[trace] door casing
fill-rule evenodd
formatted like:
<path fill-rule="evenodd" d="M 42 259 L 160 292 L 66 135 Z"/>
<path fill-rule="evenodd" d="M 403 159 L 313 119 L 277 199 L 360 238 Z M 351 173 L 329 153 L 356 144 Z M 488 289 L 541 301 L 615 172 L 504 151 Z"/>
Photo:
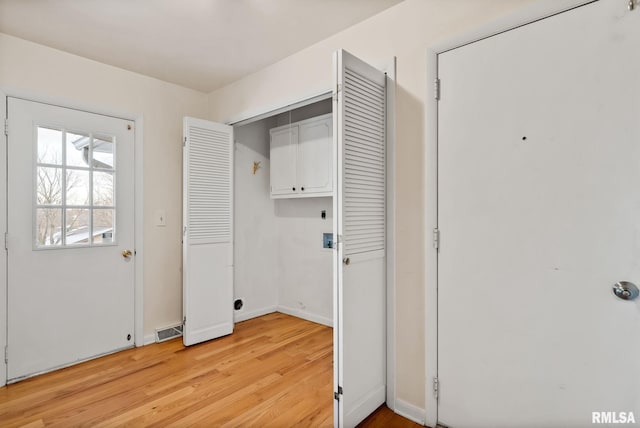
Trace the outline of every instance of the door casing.
<path fill-rule="evenodd" d="M 438 404 L 434 381 L 438 375 L 438 253 L 433 239 L 429 239 L 438 225 L 438 103 L 437 97 L 438 55 L 497 34 L 509 31 L 534 22 L 599 0 L 545 0 L 534 4 L 501 19 L 466 33 L 461 34 L 437 44 L 427 49 L 427 71 L 426 76 L 429 90 L 426 95 L 424 164 L 425 170 L 423 187 L 425 220 L 425 237 L 424 243 L 425 259 L 424 272 L 425 304 L 425 423 L 429 426 L 436 426 L 438 419 Z"/>
<path fill-rule="evenodd" d="M 73 102 L 52 97 L 40 96 L 14 89 L 0 87 L 0 117 L 3 123 L 7 115 L 7 98 L 12 97 L 40 103 L 49 104 L 132 121 L 135 125 L 134 150 L 135 150 L 134 175 L 135 186 L 134 193 L 134 213 L 135 244 L 136 258 L 134 280 L 134 345 L 138 347 L 145 345 L 143 319 L 143 281 L 144 277 L 143 260 L 143 171 L 143 115 L 105 109 L 83 103 Z M 2 131 L 0 141 L 4 142 L 3 148 L 0 152 L 0 199 L 5 206 L 0 212 L 0 233 L 4 236 L 7 232 L 7 157 L 7 135 Z M 6 248 L 0 262 L 0 308 L 7 308 L 7 253 Z M 4 350 L 7 345 L 7 318 L 5 309 L 5 315 L 0 317 L 0 349 Z M 0 386 L 6 385 L 7 375 L 7 366 L 4 358 L 0 358 Z"/>

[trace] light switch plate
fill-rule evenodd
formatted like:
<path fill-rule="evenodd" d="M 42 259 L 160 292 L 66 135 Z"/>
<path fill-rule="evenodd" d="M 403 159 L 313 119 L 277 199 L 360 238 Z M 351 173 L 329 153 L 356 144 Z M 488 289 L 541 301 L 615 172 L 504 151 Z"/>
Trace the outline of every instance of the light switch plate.
<path fill-rule="evenodd" d="M 166 226 L 166 213 L 164 209 L 160 209 L 155 211 L 154 217 L 155 221 L 155 226 L 162 227 Z"/>

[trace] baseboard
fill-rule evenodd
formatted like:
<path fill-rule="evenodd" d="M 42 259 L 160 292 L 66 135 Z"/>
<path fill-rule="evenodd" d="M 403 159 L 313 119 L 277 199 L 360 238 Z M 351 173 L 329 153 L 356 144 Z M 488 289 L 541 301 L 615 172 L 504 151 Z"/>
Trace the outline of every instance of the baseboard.
<path fill-rule="evenodd" d="M 425 410 L 416 406 L 406 402 L 400 399 L 396 398 L 394 411 L 399 415 L 411 420 L 423 426 L 425 425 L 426 421 L 425 414 Z"/>
<path fill-rule="evenodd" d="M 267 306 L 269 307 L 261 308 L 256 310 L 250 311 L 242 311 L 244 310 L 234 312 L 234 322 L 239 322 L 244 321 L 272 313 L 277 311 L 277 306 Z"/>
<path fill-rule="evenodd" d="M 330 327 L 334 326 L 333 325 L 333 320 L 304 310 L 291 308 L 289 307 L 278 305 L 276 309 L 277 311 L 282 313 L 300 318 Z"/>
<path fill-rule="evenodd" d="M 151 333 L 144 336 L 143 341 L 143 346 L 146 346 L 155 343 L 156 341 L 155 333 Z"/>
<path fill-rule="evenodd" d="M 332 320 L 324 317 L 301 310 L 298 310 L 282 306 L 276 306 L 274 305 L 251 311 L 239 311 L 234 313 L 234 323 L 244 321 L 275 312 L 280 312 L 307 320 L 313 322 L 325 325 L 331 327 L 332 325 Z M 155 333 L 150 333 L 152 334 L 145 335 L 143 339 L 143 346 L 144 346 L 156 343 L 156 338 Z"/>
<path fill-rule="evenodd" d="M 385 395 L 386 389 L 384 384 L 380 384 L 380 385 L 363 397 L 357 402 L 351 405 L 351 410 L 348 412 L 345 411 L 344 418 L 344 425 L 348 427 L 352 426 L 356 426 L 368 416 L 374 412 L 379 406 L 385 402 Z"/>

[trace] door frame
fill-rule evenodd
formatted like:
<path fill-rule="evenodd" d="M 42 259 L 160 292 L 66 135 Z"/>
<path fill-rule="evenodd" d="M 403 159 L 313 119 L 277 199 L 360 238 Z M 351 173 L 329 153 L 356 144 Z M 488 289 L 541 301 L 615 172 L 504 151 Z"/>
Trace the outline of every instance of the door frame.
<path fill-rule="evenodd" d="M 535 22 L 600 0 L 545 0 L 525 7 L 509 15 L 465 33 L 460 34 L 436 44 L 427 49 L 427 67 L 426 76 L 428 89 L 425 99 L 425 132 L 424 160 L 425 170 L 423 186 L 425 221 L 425 231 L 424 250 L 425 254 L 424 275 L 425 303 L 425 421 L 427 426 L 436 426 L 438 419 L 438 400 L 435 394 L 434 381 L 438 376 L 438 250 L 434 247 L 435 234 L 438 224 L 438 101 L 435 96 L 439 91 L 437 79 L 441 77 L 438 72 L 438 56 L 443 53 Z"/>
<path fill-rule="evenodd" d="M 388 407 L 397 413 L 396 390 L 396 247 L 396 198 L 395 194 L 396 172 L 396 93 L 397 89 L 396 70 L 396 56 L 385 61 L 373 62 L 372 65 L 386 74 L 390 82 L 387 86 L 387 106 L 386 121 L 387 125 L 386 140 L 387 155 L 386 162 L 387 166 L 386 185 L 387 197 L 386 218 L 387 222 L 386 231 L 387 236 L 386 269 L 387 292 L 386 299 L 386 330 L 387 334 L 386 347 L 386 403 Z M 241 112 L 221 122 L 232 126 L 247 124 L 282 112 L 301 107 L 322 100 L 332 98 L 333 88 L 329 87 L 319 92 L 309 93 L 291 97 L 284 101 L 276 104 L 251 109 Z M 333 311 L 337 310 L 334 305 Z"/>
<path fill-rule="evenodd" d="M 134 164 L 134 249 L 136 253 L 134 279 L 134 346 L 139 347 L 144 346 L 144 280 L 143 247 L 144 241 L 143 188 L 143 140 L 144 124 L 143 115 L 98 107 L 94 105 L 55 97 L 49 97 L 14 88 L 0 87 L 0 116 L 4 129 L 4 121 L 7 116 L 8 97 L 15 98 L 103 115 L 133 121 L 135 126 L 134 145 L 135 158 Z M 8 137 L 3 130 L 0 134 L 0 140 L 4 145 L 0 152 L 0 200 L 4 206 L 0 211 L 0 233 L 3 237 L 7 230 L 7 215 L 8 211 L 7 196 L 7 157 Z M 7 293 L 8 289 L 7 276 L 7 252 L 5 248 L 0 265 L 0 308 L 5 311 L 4 316 L 0 316 L 0 350 L 5 350 L 7 345 Z M 0 387 L 6 385 L 7 377 L 7 366 L 5 358 L 0 358 Z"/>

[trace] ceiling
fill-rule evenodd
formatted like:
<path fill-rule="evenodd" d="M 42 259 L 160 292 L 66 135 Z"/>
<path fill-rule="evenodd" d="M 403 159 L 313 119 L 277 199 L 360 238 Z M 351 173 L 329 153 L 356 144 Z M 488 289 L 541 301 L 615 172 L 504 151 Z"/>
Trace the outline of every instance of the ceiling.
<path fill-rule="evenodd" d="M 202 91 L 208 92 L 239 79 L 353 25 L 398 3 L 403 0 L 136 0 L 0 0 L 0 32 L 28 40 L 108 64 Z"/>

